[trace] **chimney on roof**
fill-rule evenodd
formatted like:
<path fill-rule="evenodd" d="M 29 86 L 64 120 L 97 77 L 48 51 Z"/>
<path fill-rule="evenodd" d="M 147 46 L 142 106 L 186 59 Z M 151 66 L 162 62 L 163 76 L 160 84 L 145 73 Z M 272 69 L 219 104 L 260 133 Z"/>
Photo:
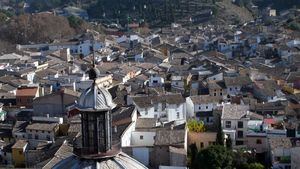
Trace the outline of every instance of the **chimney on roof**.
<path fill-rule="evenodd" d="M 45 90 L 43 86 L 41 86 L 40 89 L 40 96 L 44 96 L 45 94 Z"/>
<path fill-rule="evenodd" d="M 73 91 L 77 92 L 76 91 L 76 82 L 73 82 Z"/>
<path fill-rule="evenodd" d="M 117 126 L 118 125 L 114 126 L 114 132 L 117 133 Z"/>
<path fill-rule="evenodd" d="M 174 128 L 174 124 L 170 124 L 172 125 L 170 127 L 172 131 Z"/>
<path fill-rule="evenodd" d="M 285 68 L 284 73 L 286 74 L 290 73 L 290 68 Z"/>
<path fill-rule="evenodd" d="M 300 147 L 300 141 L 298 139 L 296 142 L 296 147 Z"/>
<path fill-rule="evenodd" d="M 60 57 L 64 60 L 68 62 L 71 61 L 70 48 L 65 48 L 63 49 L 62 49 L 58 52 L 60 52 Z"/>

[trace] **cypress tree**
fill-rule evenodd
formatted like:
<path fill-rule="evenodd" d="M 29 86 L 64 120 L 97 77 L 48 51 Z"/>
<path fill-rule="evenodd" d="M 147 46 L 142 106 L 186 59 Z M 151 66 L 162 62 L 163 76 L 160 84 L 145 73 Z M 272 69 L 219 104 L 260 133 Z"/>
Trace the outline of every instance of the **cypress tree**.
<path fill-rule="evenodd" d="M 216 143 L 219 145 L 224 145 L 224 135 L 221 124 L 221 118 L 219 114 L 218 116 L 218 121 L 217 130 Z"/>

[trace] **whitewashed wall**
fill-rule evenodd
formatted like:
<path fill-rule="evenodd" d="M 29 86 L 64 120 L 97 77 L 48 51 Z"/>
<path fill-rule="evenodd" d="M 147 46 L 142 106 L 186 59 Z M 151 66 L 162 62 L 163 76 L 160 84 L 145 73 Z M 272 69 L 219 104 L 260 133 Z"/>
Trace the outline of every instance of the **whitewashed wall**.
<path fill-rule="evenodd" d="M 121 147 L 126 147 L 131 145 L 131 137 L 132 133 L 135 129 L 136 123 L 134 122 L 132 122 L 123 133 L 121 136 Z"/>
<path fill-rule="evenodd" d="M 155 115 L 154 111 L 154 107 L 144 108 L 139 108 L 137 105 L 137 108 L 141 116 L 141 118 L 154 118 L 154 113 Z"/>
<path fill-rule="evenodd" d="M 187 118 L 195 117 L 194 108 L 195 110 L 194 105 L 191 99 L 190 98 L 189 96 L 187 99 L 186 97 L 186 104 Z"/>
<path fill-rule="evenodd" d="M 186 119 L 186 104 L 184 103 L 179 105 L 167 104 L 166 108 L 168 119 L 168 121 L 171 121 L 182 120 Z M 177 113 L 179 113 L 179 117 L 178 118 Z"/>
<path fill-rule="evenodd" d="M 232 95 L 237 95 L 239 92 L 240 94 L 241 88 L 240 86 L 228 86 L 227 89 L 227 94 Z"/>
<path fill-rule="evenodd" d="M 131 146 L 153 146 L 154 144 L 156 133 L 157 132 L 151 132 L 137 131 L 133 131 L 131 134 Z M 143 139 L 142 139 L 139 137 L 143 136 Z"/>

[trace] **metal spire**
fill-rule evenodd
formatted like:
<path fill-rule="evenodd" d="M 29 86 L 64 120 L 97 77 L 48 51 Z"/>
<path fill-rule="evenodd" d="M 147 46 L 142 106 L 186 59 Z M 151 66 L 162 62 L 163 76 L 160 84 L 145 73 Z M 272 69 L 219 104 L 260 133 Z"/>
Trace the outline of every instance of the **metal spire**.
<path fill-rule="evenodd" d="M 97 67 L 95 65 L 95 49 L 94 48 L 95 44 L 94 40 L 94 36 L 92 35 L 93 36 L 92 41 L 92 47 L 93 57 L 93 61 L 92 65 L 93 63 L 93 68 Z"/>

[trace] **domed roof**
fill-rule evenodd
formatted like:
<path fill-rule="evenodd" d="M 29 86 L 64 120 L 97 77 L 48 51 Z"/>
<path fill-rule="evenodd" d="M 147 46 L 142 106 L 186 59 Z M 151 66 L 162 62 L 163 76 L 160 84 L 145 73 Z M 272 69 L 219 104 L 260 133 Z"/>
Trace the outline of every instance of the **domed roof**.
<path fill-rule="evenodd" d="M 143 164 L 132 158 L 124 153 L 121 152 L 115 156 L 110 158 L 106 158 L 101 160 L 91 160 L 81 159 L 74 155 L 73 155 L 68 158 L 61 161 L 52 168 L 54 169 L 66 168 L 79 169 L 85 168 L 96 169 L 147 169 L 147 167 L 143 165 Z"/>
<path fill-rule="evenodd" d="M 79 99 L 78 106 L 79 109 L 84 110 L 108 110 L 113 109 L 116 105 L 113 103 L 111 94 L 105 88 L 101 88 L 99 87 L 95 84 L 93 84 L 93 85 L 82 93 Z"/>

